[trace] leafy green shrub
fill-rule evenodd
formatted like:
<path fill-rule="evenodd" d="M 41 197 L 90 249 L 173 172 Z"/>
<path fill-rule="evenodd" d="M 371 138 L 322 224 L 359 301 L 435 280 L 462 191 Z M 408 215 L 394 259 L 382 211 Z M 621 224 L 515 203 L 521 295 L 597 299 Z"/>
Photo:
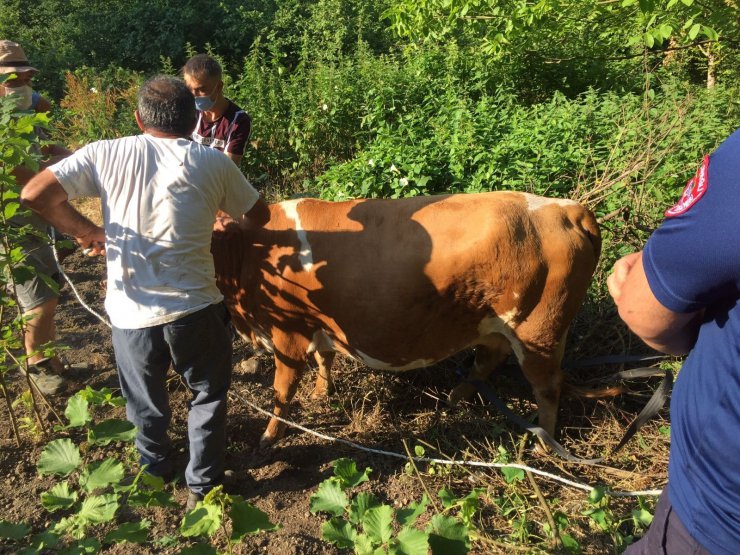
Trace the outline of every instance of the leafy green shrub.
<path fill-rule="evenodd" d="M 134 471 L 136 457 L 128 457 L 126 449 L 120 458 L 99 456 L 99 449 L 113 443 L 132 444 L 137 430 L 130 422 L 115 418 L 95 421 L 93 412 L 105 407 L 119 407 L 125 404 L 124 399 L 113 394 L 110 389 L 93 390 L 89 386 L 68 399 L 65 415 L 69 424 L 55 428 L 58 433 L 79 429 L 86 430 L 86 440 L 77 445 L 68 437 L 54 439 L 44 447 L 37 463 L 38 474 L 56 476 L 63 479 L 41 495 L 41 507 L 58 518 L 48 529 L 32 535 L 30 526 L 0 520 L 0 537 L 17 542 L 23 555 L 37 554 L 50 549 L 67 553 L 97 553 L 103 546 L 125 542 L 142 544 L 149 542 L 150 520 L 117 521 L 122 508 L 177 507 L 162 478 L 146 473 L 146 467 Z M 227 549 L 247 535 L 276 528 L 263 512 L 246 503 L 240 496 L 225 495 L 220 487 L 213 490 L 183 519 L 180 531 L 184 538 L 210 538 L 225 530 L 227 522 L 231 522 L 231 535 L 226 535 Z M 184 548 L 181 552 L 216 553 L 215 547 L 199 542 L 195 547 Z M 161 545 L 179 543 L 176 538 L 164 537 L 153 541 Z"/>
<path fill-rule="evenodd" d="M 61 103 L 61 111 L 59 121 L 55 127 L 60 140 L 74 149 L 97 140 L 118 138 L 123 136 L 137 134 L 139 130 L 133 116 L 137 106 L 137 92 L 142 79 L 137 73 L 118 68 L 100 71 L 89 68 L 82 68 L 65 74 L 65 96 Z"/>
<path fill-rule="evenodd" d="M 347 495 L 348 490 L 369 480 L 370 467 L 360 472 L 352 460 L 344 458 L 334 462 L 334 476 L 322 482 L 311 500 L 311 513 L 324 512 L 333 515 L 322 527 L 322 538 L 341 548 L 353 549 L 357 555 L 366 555 L 384 553 L 398 555 L 426 555 L 430 549 L 433 554 L 466 554 L 470 546 L 469 532 L 474 529 L 472 518 L 478 508 L 478 499 L 483 491 L 477 489 L 461 499 L 457 499 L 451 491 L 444 489 L 438 493 L 446 512 L 458 511 L 458 517 L 435 513 L 423 530 L 415 526 L 418 518 L 426 512 L 429 501 L 425 493 L 420 502 L 411 504 L 405 508 L 396 510 L 389 505 L 384 504 L 370 492 L 361 492 L 353 497 Z"/>

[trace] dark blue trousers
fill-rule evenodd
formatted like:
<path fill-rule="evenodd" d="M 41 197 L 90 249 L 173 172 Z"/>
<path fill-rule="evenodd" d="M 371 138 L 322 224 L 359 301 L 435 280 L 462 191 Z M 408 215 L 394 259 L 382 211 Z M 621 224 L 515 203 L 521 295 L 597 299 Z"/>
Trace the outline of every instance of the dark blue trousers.
<path fill-rule="evenodd" d="M 668 496 L 668 488 L 666 485 L 659 499 L 653 520 L 646 534 L 639 541 L 629 546 L 622 555 L 710 555 L 709 551 L 703 548 L 689 533 L 673 509 Z"/>
<path fill-rule="evenodd" d="M 166 375 L 171 363 L 176 372 L 182 377 L 192 393 L 188 415 L 189 461 L 185 475 L 187 484 L 192 491 L 203 494 L 222 482 L 223 477 L 226 439 L 227 394 L 230 383 L 232 347 L 227 330 L 228 314 L 222 302 L 188 315 L 170 323 L 141 329 L 113 329 L 112 338 L 122 391 L 126 401 L 127 419 L 138 427 L 136 446 L 141 456 L 141 464 L 147 464 L 151 474 L 163 475 L 172 471 L 171 445 L 167 433 L 171 413 L 166 385 Z"/>

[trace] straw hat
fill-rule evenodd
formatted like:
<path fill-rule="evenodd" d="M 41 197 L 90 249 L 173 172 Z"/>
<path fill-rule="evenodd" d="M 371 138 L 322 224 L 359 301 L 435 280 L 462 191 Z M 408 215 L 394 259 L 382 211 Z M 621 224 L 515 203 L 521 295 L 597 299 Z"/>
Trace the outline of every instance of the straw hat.
<path fill-rule="evenodd" d="M 18 44 L 9 40 L 0 40 L 0 74 L 17 73 L 32 71 L 37 72 L 38 70 L 30 65 L 22 47 Z"/>

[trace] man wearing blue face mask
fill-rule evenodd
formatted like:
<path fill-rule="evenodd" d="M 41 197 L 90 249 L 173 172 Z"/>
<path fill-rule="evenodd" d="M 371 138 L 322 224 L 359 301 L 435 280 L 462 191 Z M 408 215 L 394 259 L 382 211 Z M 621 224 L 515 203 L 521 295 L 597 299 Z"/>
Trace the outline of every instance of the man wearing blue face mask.
<path fill-rule="evenodd" d="M 195 97 L 195 102 L 198 113 L 198 121 L 191 138 L 196 142 L 223 152 L 239 166 L 251 132 L 251 116 L 223 95 L 222 69 L 219 63 L 208 54 L 198 54 L 189 59 L 181 71 L 186 85 Z"/>

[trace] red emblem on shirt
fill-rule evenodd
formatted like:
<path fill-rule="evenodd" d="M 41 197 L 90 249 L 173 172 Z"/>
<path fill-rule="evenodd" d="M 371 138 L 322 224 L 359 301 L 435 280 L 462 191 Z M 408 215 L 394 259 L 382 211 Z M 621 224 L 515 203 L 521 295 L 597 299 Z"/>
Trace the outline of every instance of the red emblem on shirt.
<path fill-rule="evenodd" d="M 697 171 L 696 175 L 689 180 L 678 203 L 666 211 L 664 215 L 667 217 L 674 217 L 682 214 L 688 211 L 704 194 L 708 187 L 708 174 L 709 156 L 705 156 L 702 165 Z"/>

